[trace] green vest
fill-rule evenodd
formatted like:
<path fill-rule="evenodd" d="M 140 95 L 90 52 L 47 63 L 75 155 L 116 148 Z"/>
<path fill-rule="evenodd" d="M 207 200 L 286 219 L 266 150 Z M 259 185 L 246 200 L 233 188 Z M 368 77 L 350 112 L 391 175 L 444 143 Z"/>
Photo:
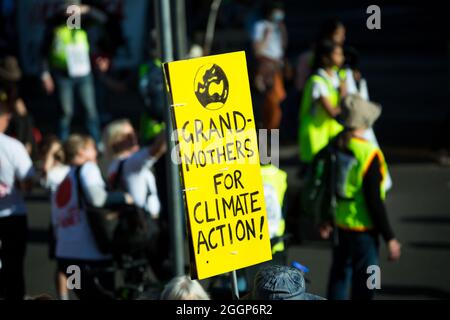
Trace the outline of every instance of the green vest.
<path fill-rule="evenodd" d="M 348 144 L 348 148 L 353 154 L 352 162 L 348 162 L 346 169 L 342 168 L 342 163 L 338 162 L 338 184 L 337 191 L 340 197 L 338 197 L 336 215 L 336 223 L 338 227 L 355 231 L 365 231 L 373 228 L 373 222 L 368 211 L 363 191 L 363 179 L 374 157 L 378 156 L 381 161 L 381 167 L 382 181 L 380 187 L 381 193 L 381 197 L 384 201 L 386 193 L 384 186 L 384 181 L 386 177 L 387 167 L 382 151 L 376 146 L 365 140 L 356 138 L 352 138 Z"/>
<path fill-rule="evenodd" d="M 76 29 L 70 30 L 66 25 L 62 25 L 54 30 L 54 38 L 51 49 L 50 54 L 50 65 L 55 68 L 62 70 L 67 70 L 67 46 L 71 44 L 81 44 L 88 53 L 89 51 L 89 43 L 88 39 L 87 32 L 82 29 Z"/>
<path fill-rule="evenodd" d="M 275 192 L 281 210 L 282 210 L 285 193 L 287 189 L 287 174 L 282 170 L 278 168 L 273 165 L 265 165 L 261 167 L 261 172 L 262 176 L 263 184 L 272 188 Z M 282 216 L 275 237 L 280 237 L 284 235 L 285 231 L 285 220 Z M 285 247 L 283 242 L 277 242 L 272 248 L 272 254 L 284 251 Z M 265 195 L 266 199 L 269 195 Z M 266 200 L 266 208 L 267 206 L 267 198 Z"/>
<path fill-rule="evenodd" d="M 327 86 L 330 93 L 329 100 L 333 107 L 338 107 L 340 98 L 339 92 L 328 79 L 317 75 L 313 75 L 308 80 L 305 86 L 300 109 L 300 115 L 299 134 L 298 136 L 300 148 L 300 159 L 306 163 L 311 163 L 315 155 L 331 141 L 343 128 L 337 121 L 329 116 L 320 102 L 313 100 L 312 93 L 314 83 L 321 83 Z"/>

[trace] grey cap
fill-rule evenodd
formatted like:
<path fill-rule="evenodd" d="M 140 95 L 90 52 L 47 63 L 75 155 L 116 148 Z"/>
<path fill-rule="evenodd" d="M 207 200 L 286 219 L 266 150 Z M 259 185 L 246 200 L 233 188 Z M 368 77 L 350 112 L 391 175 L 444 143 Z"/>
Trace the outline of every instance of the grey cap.
<path fill-rule="evenodd" d="M 307 293 L 304 278 L 301 272 L 296 268 L 285 266 L 274 265 L 263 268 L 257 272 L 254 282 L 254 286 L 250 297 L 255 300 L 325 300 L 324 298 L 311 294 Z"/>
<path fill-rule="evenodd" d="M 381 105 L 365 100 L 357 94 L 352 94 L 344 97 L 341 103 L 342 111 L 337 119 L 344 127 L 352 129 L 366 129 L 372 127 L 375 122 L 379 117 L 381 113 Z"/>

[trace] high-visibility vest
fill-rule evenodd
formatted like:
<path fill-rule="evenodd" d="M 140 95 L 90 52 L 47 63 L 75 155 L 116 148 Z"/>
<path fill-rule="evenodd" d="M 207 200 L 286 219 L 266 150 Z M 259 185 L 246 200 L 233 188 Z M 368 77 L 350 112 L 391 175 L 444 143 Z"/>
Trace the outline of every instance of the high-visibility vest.
<path fill-rule="evenodd" d="M 324 108 L 319 101 L 314 101 L 312 96 L 313 86 L 314 83 L 321 83 L 328 88 L 330 95 L 327 97 L 333 107 L 338 107 L 340 98 L 339 91 L 333 85 L 330 80 L 315 74 L 309 78 L 305 86 L 300 109 L 300 115 L 299 134 L 298 136 L 300 148 L 300 159 L 306 163 L 311 163 L 315 155 L 323 148 L 339 133 L 343 130 L 343 127 L 334 119 L 329 116 Z"/>
<path fill-rule="evenodd" d="M 55 68 L 66 70 L 67 68 L 67 45 L 73 44 L 82 45 L 83 49 L 89 52 L 89 44 L 87 32 L 82 29 L 76 29 L 70 30 L 65 24 L 55 29 L 54 33 L 54 37 L 51 49 L 50 56 L 50 65 Z"/>
<path fill-rule="evenodd" d="M 378 156 L 381 163 L 381 168 L 382 180 L 380 185 L 381 199 L 385 199 L 386 192 L 384 185 L 384 181 L 386 177 L 387 167 L 382 151 L 376 146 L 368 141 L 357 138 L 352 138 L 348 144 L 348 148 L 354 156 L 352 157 L 347 156 L 347 160 L 341 160 L 343 156 L 338 154 L 337 191 L 338 197 L 337 201 L 336 220 L 336 225 L 341 228 L 360 232 L 372 229 L 374 225 L 367 208 L 366 201 L 363 190 L 363 179 L 370 165 L 375 157 Z"/>
<path fill-rule="evenodd" d="M 273 165 L 265 165 L 261 167 L 261 171 L 264 188 L 267 215 L 268 215 L 269 230 L 276 226 L 274 234 L 272 234 L 271 238 L 284 236 L 285 230 L 285 220 L 282 213 L 283 204 L 285 193 L 287 189 L 287 173 Z M 272 253 L 280 252 L 284 251 L 285 247 L 283 241 L 280 241 L 272 246 Z M 271 225 L 271 223 L 275 223 L 275 225 Z"/>

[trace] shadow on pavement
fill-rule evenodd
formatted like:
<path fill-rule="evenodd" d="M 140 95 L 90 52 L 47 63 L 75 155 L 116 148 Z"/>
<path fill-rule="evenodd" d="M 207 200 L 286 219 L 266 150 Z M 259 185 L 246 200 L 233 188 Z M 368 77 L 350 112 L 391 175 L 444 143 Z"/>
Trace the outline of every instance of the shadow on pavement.
<path fill-rule="evenodd" d="M 437 299 L 450 299 L 450 292 L 443 290 L 430 287 L 418 286 L 412 286 L 386 285 L 381 289 L 381 293 L 390 295 L 409 296 L 422 296 L 420 297 L 426 296 L 430 298 Z"/>
<path fill-rule="evenodd" d="M 405 223 L 429 224 L 450 224 L 450 217 L 446 215 L 439 215 L 435 216 L 425 216 L 405 217 L 401 218 L 401 221 Z"/>
<path fill-rule="evenodd" d="M 420 249 L 435 249 L 450 250 L 450 243 L 448 242 L 411 242 L 407 244 L 408 247 Z"/>

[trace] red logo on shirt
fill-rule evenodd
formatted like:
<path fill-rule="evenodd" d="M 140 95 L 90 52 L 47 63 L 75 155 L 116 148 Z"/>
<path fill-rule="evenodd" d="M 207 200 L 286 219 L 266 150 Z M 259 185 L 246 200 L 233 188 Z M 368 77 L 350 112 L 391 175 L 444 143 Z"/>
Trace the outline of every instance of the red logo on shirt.
<path fill-rule="evenodd" d="M 69 177 L 67 177 L 61 184 L 58 188 L 57 190 L 56 197 L 56 204 L 58 208 L 62 208 L 67 206 L 70 201 L 72 194 L 72 185 L 71 181 Z"/>

